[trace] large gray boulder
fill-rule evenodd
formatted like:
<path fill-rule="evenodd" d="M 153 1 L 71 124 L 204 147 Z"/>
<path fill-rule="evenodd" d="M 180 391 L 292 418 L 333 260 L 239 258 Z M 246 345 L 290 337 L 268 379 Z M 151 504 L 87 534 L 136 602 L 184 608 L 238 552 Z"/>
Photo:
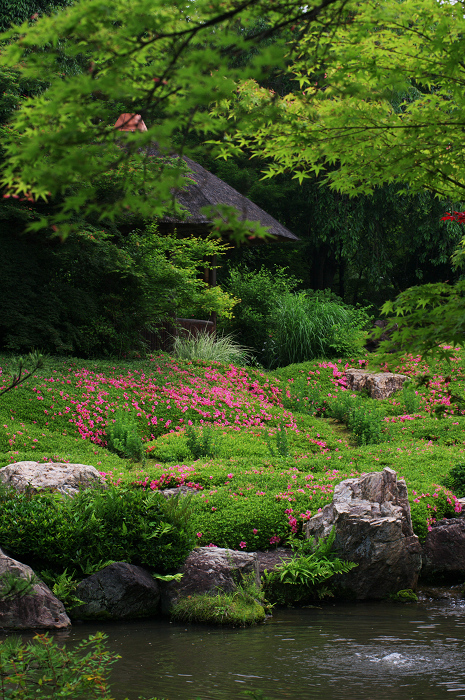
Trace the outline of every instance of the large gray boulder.
<path fill-rule="evenodd" d="M 44 629 L 55 630 L 64 629 L 70 626 L 71 622 L 62 603 L 57 599 L 46 585 L 36 577 L 31 568 L 9 557 L 0 548 L 0 629 L 24 630 L 29 629 Z M 5 597 L 6 588 L 6 574 L 14 575 L 20 581 L 27 581 L 32 582 L 32 593 L 24 595 L 18 594 Z"/>
<path fill-rule="evenodd" d="M 155 616 L 159 613 L 160 593 L 159 585 L 147 571 L 140 567 L 124 562 L 118 562 L 107 566 L 97 573 L 90 576 L 79 583 L 74 594 L 85 603 L 74 608 L 71 613 L 73 618 L 90 619 L 131 619 Z"/>
<path fill-rule="evenodd" d="M 404 382 L 410 378 L 405 375 L 387 372 L 373 373 L 360 369 L 347 369 L 345 373 L 347 381 L 347 388 L 352 391 L 359 391 L 366 390 L 371 398 L 378 399 L 383 399 L 388 398 L 397 391 L 402 389 Z"/>
<path fill-rule="evenodd" d="M 444 519 L 432 524 L 431 530 L 428 533 L 423 546 L 423 563 L 422 574 L 451 574 L 465 578 L 465 519 L 461 516 L 460 518 Z"/>
<path fill-rule="evenodd" d="M 242 580 L 252 578 L 259 588 L 260 581 L 258 561 L 256 552 L 250 553 L 216 547 L 198 547 L 191 552 L 179 570 L 184 575 L 179 582 L 173 581 L 162 587 L 162 613 L 168 614 L 173 604 L 180 598 L 199 593 L 203 593 L 215 595 L 219 592 L 233 592 Z"/>
<path fill-rule="evenodd" d="M 30 461 L 24 461 L 8 465 L 0 469 L 0 480 L 5 484 L 13 487 L 19 492 L 23 492 L 28 488 L 35 492 L 42 490 L 52 491 L 71 496 L 75 495 L 79 490 L 96 486 L 105 487 L 105 481 L 98 471 L 92 466 L 88 465 L 63 463 L 42 463 Z"/>
<path fill-rule="evenodd" d="M 381 472 L 375 472 L 363 475 L 359 478 L 345 480 L 335 487 L 332 502 L 306 523 L 306 537 L 316 539 L 329 536 L 334 526 L 336 530 L 334 548 L 342 559 L 355 562 L 359 565 L 348 573 L 338 577 L 342 593 L 358 599 L 379 599 L 403 589 L 416 587 L 421 566 L 421 547 L 417 538 L 413 533 L 406 485 L 403 479 L 397 479 L 396 472 L 387 467 Z"/>

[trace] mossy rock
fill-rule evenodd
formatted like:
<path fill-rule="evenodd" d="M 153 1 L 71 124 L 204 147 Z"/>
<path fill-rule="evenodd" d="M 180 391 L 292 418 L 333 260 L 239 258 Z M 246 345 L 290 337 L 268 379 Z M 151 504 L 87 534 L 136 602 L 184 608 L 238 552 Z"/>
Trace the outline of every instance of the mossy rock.
<path fill-rule="evenodd" d="M 215 595 L 203 594 L 196 594 L 179 599 L 172 608 L 171 613 L 172 619 L 177 621 L 203 623 L 236 627 L 244 627 L 253 625 L 263 622 L 266 616 L 263 606 L 256 601 L 246 600 L 234 593 L 230 594 L 219 593 Z"/>
<path fill-rule="evenodd" d="M 405 603 L 409 603 L 418 602 L 418 597 L 412 589 L 403 589 L 395 593 L 390 595 L 390 599 L 395 602 Z"/>

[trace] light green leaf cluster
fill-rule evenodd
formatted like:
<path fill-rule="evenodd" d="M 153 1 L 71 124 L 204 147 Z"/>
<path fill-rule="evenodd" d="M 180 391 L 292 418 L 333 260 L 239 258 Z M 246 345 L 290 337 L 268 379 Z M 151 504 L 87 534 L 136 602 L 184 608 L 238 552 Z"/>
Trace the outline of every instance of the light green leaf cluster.
<path fill-rule="evenodd" d="M 454 285 L 443 283 L 428 284 L 412 287 L 404 291 L 393 302 L 387 301 L 382 308 L 384 314 L 391 317 L 391 327 L 393 331 L 390 340 L 381 343 L 380 349 L 399 356 L 405 353 L 405 349 L 414 354 L 433 354 L 442 359 L 450 359 L 454 353 L 454 347 L 464 345 L 465 333 L 465 280 L 461 280 Z M 391 354 L 390 359 L 394 359 Z"/>
<path fill-rule="evenodd" d="M 195 129 L 203 133 L 222 130 L 225 123 L 210 116 L 207 108 L 212 101 L 230 99 L 235 92 L 239 69 L 232 68 L 232 59 L 256 45 L 264 36 L 294 23 L 304 27 L 328 7 L 340 4 L 340 0 L 324 0 L 319 4 L 304 7 L 291 1 L 271 3 L 260 0 L 238 2 L 211 0 L 165 2 L 161 0 L 115 0 L 110 4 L 97 0 L 82 0 L 51 17 L 43 17 L 30 27 L 25 23 L 4 33 L 0 66 L 18 69 L 24 76 L 48 81 L 49 87 L 40 95 L 22 102 L 11 124 L 13 134 L 5 143 L 7 159 L 2 181 L 8 192 L 45 199 L 61 197 L 63 202 L 59 212 L 42 218 L 34 227 L 54 226 L 63 237 L 70 232 L 73 211 L 84 215 L 95 211 L 102 217 L 112 218 L 128 210 L 148 219 L 160 217 L 173 209 L 173 192 L 188 182 L 185 170 L 174 162 L 162 164 L 150 161 L 155 153 L 165 155 L 172 153 L 172 135 Z M 258 50 L 247 68 L 241 67 L 240 74 L 257 78 L 274 67 L 284 65 L 284 46 L 277 42 Z M 124 179 L 118 198 L 102 203 L 96 196 L 96 179 L 115 168 Z M 149 127 L 145 132 L 122 132 L 113 128 L 120 111 L 141 114 Z M 64 49 L 68 57 L 79 59 L 83 71 L 65 76 L 60 67 Z M 240 29 L 253 24 L 265 14 L 268 28 L 251 37 Z"/>
<path fill-rule="evenodd" d="M 299 57 L 290 66 L 302 89 L 302 93 L 278 98 L 251 81 L 244 83 L 240 90 L 241 109 L 254 117 L 254 128 L 240 125 L 231 144 L 222 142 L 223 156 L 248 147 L 256 156 L 272 158 L 273 162 L 265 177 L 289 170 L 301 181 L 312 173 L 326 172 L 326 179 L 334 188 L 350 194 L 369 193 L 382 184 L 401 180 L 408 192 L 427 189 L 444 197 L 460 200 L 465 186 L 463 150 L 461 146 L 465 103 L 464 95 L 465 71 L 463 56 L 465 45 L 465 18 L 462 5 L 434 0 L 382 0 L 382 2 L 349 3 L 337 22 L 315 24 L 301 40 Z"/>

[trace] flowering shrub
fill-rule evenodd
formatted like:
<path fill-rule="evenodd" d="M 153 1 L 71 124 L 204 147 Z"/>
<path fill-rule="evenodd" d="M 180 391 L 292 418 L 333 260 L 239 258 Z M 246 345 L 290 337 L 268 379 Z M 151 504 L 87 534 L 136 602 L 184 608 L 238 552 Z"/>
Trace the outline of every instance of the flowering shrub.
<path fill-rule="evenodd" d="M 345 370 L 350 366 L 367 366 L 371 358 L 317 360 L 279 369 L 273 373 L 203 362 L 177 362 L 165 355 L 146 361 L 117 364 L 110 362 L 55 361 L 51 369 L 5 395 L 0 403 L 0 466 L 21 460 L 78 462 L 94 465 L 115 487 L 137 489 L 143 497 L 166 487 L 187 486 L 196 492 L 192 500 L 192 520 L 195 540 L 206 546 L 213 544 L 248 550 L 280 545 L 292 534 L 301 536 L 303 523 L 331 500 L 334 486 L 342 479 L 390 466 L 405 478 L 410 492 L 434 494 L 437 483 L 443 483 L 456 494 L 454 485 L 445 481 L 453 466 L 465 462 L 465 417 L 450 398 L 457 394 L 464 379 L 460 354 L 455 354 L 451 366 L 427 366 L 420 358 L 407 357 L 399 367 L 391 367 L 419 381 L 427 371 L 430 377 L 414 389 L 419 400 L 419 411 L 407 414 L 402 393 L 380 402 L 358 396 L 357 403 L 365 410 L 374 405 L 382 418 L 383 443 L 359 445 L 355 425 L 350 428 L 329 418 L 324 410 L 318 417 L 306 402 L 307 393 L 317 389 L 324 406 L 355 402 L 346 386 Z M 147 461 L 144 468 L 108 451 L 104 438 L 118 410 L 129 411 L 142 438 Z M 186 428 L 190 426 L 198 437 L 210 433 L 216 444 L 213 457 L 193 455 L 187 445 Z M 430 517 L 437 502 L 431 495 L 412 503 L 416 531 L 425 535 Z M 278 428 L 284 426 L 287 448 L 270 456 L 267 439 L 273 447 L 284 432 Z M 0 358 L 0 381 L 7 383 L 8 364 Z M 435 413 L 437 407 L 446 407 L 445 417 L 439 421 Z M 304 411 L 299 401 L 303 395 Z"/>
<path fill-rule="evenodd" d="M 436 484 L 434 491 L 420 494 L 412 490 L 413 502 L 411 506 L 412 522 L 414 531 L 421 539 L 425 538 L 428 531 L 433 523 L 444 518 L 454 517 L 461 512 L 462 508 L 455 495 L 450 491 L 441 486 Z"/>

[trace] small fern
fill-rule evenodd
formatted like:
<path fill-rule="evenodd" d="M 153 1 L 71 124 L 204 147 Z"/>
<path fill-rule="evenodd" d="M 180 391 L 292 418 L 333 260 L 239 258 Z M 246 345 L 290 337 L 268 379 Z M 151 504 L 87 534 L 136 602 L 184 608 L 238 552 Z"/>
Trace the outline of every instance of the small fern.
<path fill-rule="evenodd" d="M 203 427 L 200 432 L 197 432 L 193 426 L 188 426 L 186 429 L 187 447 L 195 459 L 199 459 L 203 457 L 210 458 L 216 456 L 219 446 L 219 442 L 214 432 L 210 427 L 206 426 Z"/>
<path fill-rule="evenodd" d="M 272 458 L 287 458 L 290 454 L 287 437 L 287 433 L 283 422 L 281 422 L 278 426 L 275 436 L 275 440 L 276 450 L 274 447 L 271 440 L 271 438 L 268 434 L 265 438 L 267 445 L 269 451 Z"/>
<path fill-rule="evenodd" d="M 334 541 L 336 532 L 333 526 L 331 533 L 324 539 L 320 539 L 316 544 L 309 541 L 300 541 L 294 538 L 290 541 L 294 551 L 293 557 L 287 561 L 283 562 L 271 573 L 266 572 L 265 579 L 265 584 L 268 596 L 271 600 L 280 604 L 291 605 L 313 599 L 319 599 L 333 595 L 332 587 L 325 584 L 330 578 L 337 574 L 347 573 L 355 567 L 356 563 L 342 560 L 330 552 Z"/>
<path fill-rule="evenodd" d="M 83 604 L 83 601 L 77 597 L 74 593 L 79 582 L 74 577 L 74 570 L 72 574 L 68 574 L 66 568 L 61 574 L 57 574 L 49 570 L 45 570 L 40 572 L 42 578 L 47 584 L 58 599 L 62 602 L 68 612 L 74 607 Z"/>
<path fill-rule="evenodd" d="M 118 409 L 115 414 L 114 422 L 108 424 L 106 433 L 107 439 L 107 446 L 109 450 L 121 456 L 144 462 L 144 453 L 143 444 L 140 436 L 138 430 L 137 420 L 132 416 L 130 412 Z"/>

